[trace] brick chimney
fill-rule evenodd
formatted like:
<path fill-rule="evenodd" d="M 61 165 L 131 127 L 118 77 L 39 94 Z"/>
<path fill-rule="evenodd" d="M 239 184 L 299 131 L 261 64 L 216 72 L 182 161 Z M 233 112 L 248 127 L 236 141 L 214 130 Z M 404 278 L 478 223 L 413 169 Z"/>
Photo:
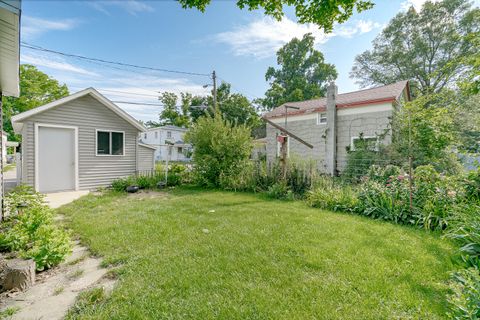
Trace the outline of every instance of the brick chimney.
<path fill-rule="evenodd" d="M 326 166 L 326 173 L 333 176 L 337 174 L 336 166 L 337 142 L 337 119 L 336 98 L 338 89 L 334 82 L 331 82 L 327 89 L 327 102 L 326 106 L 327 112 L 327 121 L 326 144 L 325 162 Z"/>

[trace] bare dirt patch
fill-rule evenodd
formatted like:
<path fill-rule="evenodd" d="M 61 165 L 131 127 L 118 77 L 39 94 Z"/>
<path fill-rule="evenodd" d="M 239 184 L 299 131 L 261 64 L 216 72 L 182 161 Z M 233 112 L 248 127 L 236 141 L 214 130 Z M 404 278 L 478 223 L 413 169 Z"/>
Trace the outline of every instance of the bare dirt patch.
<path fill-rule="evenodd" d="M 166 199 L 170 197 L 168 193 L 163 191 L 149 190 L 141 190 L 135 193 L 127 193 L 127 197 L 131 199 L 141 199 L 139 200 L 148 199 L 158 198 L 162 199 L 162 198 Z"/>

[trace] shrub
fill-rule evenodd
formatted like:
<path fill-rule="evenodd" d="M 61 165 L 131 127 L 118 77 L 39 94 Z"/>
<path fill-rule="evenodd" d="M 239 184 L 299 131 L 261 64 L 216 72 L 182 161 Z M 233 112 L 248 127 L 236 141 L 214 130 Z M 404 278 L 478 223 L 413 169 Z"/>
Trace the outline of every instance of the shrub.
<path fill-rule="evenodd" d="M 392 221 L 396 223 L 407 224 L 416 224 L 415 213 L 410 208 L 408 184 L 396 178 L 385 184 L 375 181 L 367 181 L 361 185 L 358 196 L 360 204 L 360 214 L 377 219 Z"/>
<path fill-rule="evenodd" d="M 37 270 L 42 270 L 50 268 L 60 263 L 71 251 L 72 246 L 69 236 L 67 232 L 56 227 L 53 223 L 53 211 L 43 203 L 43 196 L 35 192 L 31 188 L 21 187 L 16 189 L 5 197 L 5 201 L 9 204 L 10 209 L 14 210 L 15 214 L 10 214 L 2 224 L 0 232 L 0 251 L 16 251 L 23 258 L 33 259 L 36 263 Z M 16 203 L 16 209 L 13 209 Z"/>
<path fill-rule="evenodd" d="M 176 163 L 173 164 L 169 166 L 169 167 L 167 183 L 168 186 L 174 186 L 182 184 L 184 182 L 186 174 L 187 174 L 187 167 L 184 165 Z"/>
<path fill-rule="evenodd" d="M 232 125 L 229 121 L 222 119 L 221 114 L 217 114 L 213 117 L 201 117 L 190 129 L 185 136 L 185 140 L 193 144 L 194 173 L 195 181 L 200 185 L 228 187 L 230 178 L 235 183 L 238 179 L 238 175 L 241 175 L 250 156 L 253 145 L 251 135 L 251 131 L 247 126 L 241 125 Z"/>
<path fill-rule="evenodd" d="M 465 184 L 465 189 L 466 195 L 468 199 L 476 201 L 480 200 L 480 168 L 475 171 L 473 171 L 469 172 L 464 182 Z"/>
<path fill-rule="evenodd" d="M 266 192 L 266 194 L 269 198 L 276 199 L 293 200 L 294 198 L 294 194 L 285 181 L 280 181 L 270 186 Z"/>
<path fill-rule="evenodd" d="M 133 176 L 129 177 L 116 179 L 112 181 L 112 189 L 116 191 L 125 191 L 127 187 L 135 184 L 135 181 Z"/>
<path fill-rule="evenodd" d="M 454 212 L 455 212 L 451 220 L 451 224 L 447 236 L 452 239 L 458 244 L 460 253 L 464 262 L 467 267 L 475 267 L 480 269 L 480 218 L 479 214 L 480 210 L 480 204 L 476 203 L 464 203 L 456 206 Z"/>
<path fill-rule="evenodd" d="M 327 177 L 323 177 L 317 181 L 315 186 L 312 190 L 308 192 L 307 201 L 308 204 L 313 207 L 335 211 L 341 211 L 351 213 L 357 213 L 359 204 L 356 191 L 351 187 L 343 184 L 339 181 L 336 182 L 334 179 Z"/>
<path fill-rule="evenodd" d="M 449 305 L 451 310 L 448 314 L 449 318 L 454 319 L 480 319 L 480 277 L 478 269 L 472 268 L 461 270 L 453 274 L 453 280 L 451 284 L 451 289 L 453 292 L 448 298 Z"/>

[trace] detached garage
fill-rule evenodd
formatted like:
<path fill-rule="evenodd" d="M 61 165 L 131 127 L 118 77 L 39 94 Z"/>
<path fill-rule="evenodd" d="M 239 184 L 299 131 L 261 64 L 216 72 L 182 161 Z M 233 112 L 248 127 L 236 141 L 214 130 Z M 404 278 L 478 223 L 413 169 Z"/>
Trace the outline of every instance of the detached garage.
<path fill-rule="evenodd" d="M 144 145 L 139 145 L 138 140 L 139 133 L 146 131 L 145 127 L 93 88 L 89 88 L 69 96 L 12 117 L 12 124 L 15 132 L 22 135 L 22 143 L 21 147 L 22 159 L 21 180 L 23 184 L 33 186 L 38 192 L 51 192 L 73 190 L 86 190 L 109 185 L 115 179 L 135 174 L 139 170 L 154 170 L 153 149 L 148 151 Z"/>

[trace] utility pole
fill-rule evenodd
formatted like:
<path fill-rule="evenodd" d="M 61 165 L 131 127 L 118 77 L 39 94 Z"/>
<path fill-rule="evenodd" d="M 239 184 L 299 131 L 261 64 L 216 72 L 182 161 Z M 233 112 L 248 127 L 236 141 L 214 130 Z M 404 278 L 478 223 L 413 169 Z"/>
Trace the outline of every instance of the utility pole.
<path fill-rule="evenodd" d="M 215 69 L 212 73 L 213 87 L 213 105 L 214 111 L 216 114 L 217 108 L 217 95 L 216 78 L 216 74 Z"/>

